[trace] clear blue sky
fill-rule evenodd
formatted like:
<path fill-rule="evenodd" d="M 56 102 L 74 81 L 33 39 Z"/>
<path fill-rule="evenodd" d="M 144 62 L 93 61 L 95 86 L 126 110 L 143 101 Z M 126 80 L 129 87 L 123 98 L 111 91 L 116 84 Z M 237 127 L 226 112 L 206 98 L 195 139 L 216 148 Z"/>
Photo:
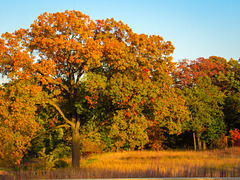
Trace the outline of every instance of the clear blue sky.
<path fill-rule="evenodd" d="M 162 36 L 167 41 L 171 41 L 175 47 L 175 51 L 173 55 L 175 61 L 186 58 L 189 59 L 195 59 L 199 57 L 208 57 L 214 55 L 223 57 L 229 60 L 230 58 L 239 59 L 240 55 L 240 0 L 0 0 L 0 33 L 9 32 L 22 28 L 28 28 L 33 21 L 41 14 L 45 12 L 62 12 L 66 10 L 78 10 L 88 15 L 94 20 L 98 19 L 113 18 L 117 20 L 121 20 L 132 28 L 135 33 L 144 33 L 150 35 L 154 34 Z"/>

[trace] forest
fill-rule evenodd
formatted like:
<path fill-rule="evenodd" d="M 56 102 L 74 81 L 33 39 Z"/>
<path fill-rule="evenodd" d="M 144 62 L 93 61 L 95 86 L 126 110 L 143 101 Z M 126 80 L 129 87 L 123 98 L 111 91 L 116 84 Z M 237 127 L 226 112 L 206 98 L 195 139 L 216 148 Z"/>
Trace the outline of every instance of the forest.
<path fill-rule="evenodd" d="M 104 152 L 118 152 L 138 150 L 147 150 L 154 151 L 179 149 L 186 150 L 204 150 L 223 149 L 227 147 L 240 146 L 240 61 L 233 59 L 227 60 L 222 57 L 214 56 L 206 58 L 200 57 L 193 60 L 184 59 L 177 62 L 173 62 L 174 45 L 169 41 L 165 41 L 161 36 L 155 35 L 137 34 L 127 25 L 120 21 L 116 21 L 112 18 L 103 20 L 91 20 L 89 16 L 75 10 L 62 12 L 42 14 L 30 25 L 29 29 L 19 29 L 12 33 L 6 32 L 0 37 L 0 72 L 2 76 L 8 78 L 8 82 L 0 84 L 0 163 L 2 167 L 11 167 L 16 166 L 29 159 L 35 158 L 53 163 L 52 167 L 64 167 L 69 165 L 61 159 L 71 157 L 71 166 L 79 169 L 81 157 L 93 154 L 100 154 Z"/>

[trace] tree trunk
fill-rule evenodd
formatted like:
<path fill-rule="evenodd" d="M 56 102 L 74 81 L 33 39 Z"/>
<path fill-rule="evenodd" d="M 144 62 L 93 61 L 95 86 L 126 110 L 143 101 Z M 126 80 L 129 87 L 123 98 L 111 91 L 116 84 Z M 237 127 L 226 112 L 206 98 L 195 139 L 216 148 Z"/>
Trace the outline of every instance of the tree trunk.
<path fill-rule="evenodd" d="M 202 143 L 200 139 L 200 136 L 197 137 L 198 141 L 198 149 L 201 150 L 202 150 Z"/>
<path fill-rule="evenodd" d="M 72 127 L 72 167 L 75 169 L 80 168 L 80 137 L 79 128 Z"/>
<path fill-rule="evenodd" d="M 194 148 L 195 152 L 197 150 L 196 141 L 196 134 L 197 133 L 193 132 L 193 136 Z"/>
<path fill-rule="evenodd" d="M 207 142 L 203 141 L 203 150 L 206 150 L 206 143 Z"/>

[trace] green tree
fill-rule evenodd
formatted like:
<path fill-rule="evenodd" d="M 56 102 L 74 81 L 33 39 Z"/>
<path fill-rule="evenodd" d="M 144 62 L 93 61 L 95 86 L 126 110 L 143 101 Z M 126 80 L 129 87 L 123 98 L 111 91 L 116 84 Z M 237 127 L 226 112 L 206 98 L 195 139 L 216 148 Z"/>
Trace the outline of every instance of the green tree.
<path fill-rule="evenodd" d="M 239 129 L 240 129 L 240 92 L 235 92 L 233 91 L 228 93 L 226 98 L 225 101 L 224 111 L 225 117 L 225 121 L 227 125 L 229 130 L 232 129 L 232 130 L 236 128 Z"/>
<path fill-rule="evenodd" d="M 144 70 L 141 76 L 135 76 L 132 74 L 122 74 L 117 71 L 109 76 L 109 72 L 99 73 L 98 74 L 88 73 L 86 77 L 82 81 L 82 86 L 85 88 L 81 88 L 80 94 L 85 97 L 78 103 L 79 114 L 87 115 L 88 123 L 92 126 L 98 121 L 104 122 L 105 132 L 106 134 L 110 134 L 111 141 L 117 149 L 127 145 L 127 147 L 133 149 L 136 147 L 141 148 L 148 142 L 147 129 L 154 121 L 158 126 L 167 128 L 169 133 L 180 133 L 184 130 L 183 126 L 188 119 L 188 113 L 183 99 L 177 95 L 174 88 L 170 87 L 171 84 L 170 77 L 168 83 L 162 82 L 162 79 L 147 78 Z M 88 120 L 93 119 L 92 122 Z"/>
<path fill-rule="evenodd" d="M 225 121 L 228 127 L 228 130 L 234 130 L 235 128 L 239 129 L 240 127 L 240 120 L 239 118 L 240 108 L 240 66 L 239 61 L 233 59 L 229 59 L 231 60 L 228 62 L 229 67 L 228 70 L 227 75 L 222 75 L 219 79 L 219 81 L 225 86 L 224 91 L 226 95 L 224 110 L 225 117 Z"/>
<path fill-rule="evenodd" d="M 189 128 L 193 131 L 194 141 L 194 146 L 196 151 L 196 142 L 195 135 L 197 136 L 198 142 L 198 148 L 202 150 L 202 141 L 209 144 L 215 140 L 219 138 L 225 129 L 224 119 L 224 115 L 222 111 L 224 102 L 224 93 L 220 91 L 218 87 L 212 84 L 211 79 L 207 77 L 200 77 L 196 82 L 195 86 L 191 88 L 183 88 L 182 92 L 184 93 L 187 107 L 189 108 L 191 119 L 189 122 Z"/>

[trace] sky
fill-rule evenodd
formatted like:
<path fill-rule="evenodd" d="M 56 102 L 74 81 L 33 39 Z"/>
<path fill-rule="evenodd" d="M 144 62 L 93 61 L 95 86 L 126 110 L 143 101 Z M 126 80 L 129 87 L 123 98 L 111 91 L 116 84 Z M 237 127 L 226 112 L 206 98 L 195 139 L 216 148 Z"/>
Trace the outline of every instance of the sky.
<path fill-rule="evenodd" d="M 90 16 L 91 20 L 113 18 L 126 24 L 133 29 L 133 31 L 139 34 L 155 35 L 159 35 L 163 37 L 165 41 L 171 41 L 175 47 L 173 55 L 173 61 L 178 61 L 182 59 L 188 59 L 192 60 L 201 57 L 220 56 L 228 60 L 232 58 L 236 60 L 240 58 L 240 0 L 0 0 L 0 34 L 7 32 L 11 33 L 21 28 L 29 28 L 31 23 L 41 14 L 45 12 L 51 13 L 58 12 L 62 12 L 66 10 L 76 10 Z"/>

